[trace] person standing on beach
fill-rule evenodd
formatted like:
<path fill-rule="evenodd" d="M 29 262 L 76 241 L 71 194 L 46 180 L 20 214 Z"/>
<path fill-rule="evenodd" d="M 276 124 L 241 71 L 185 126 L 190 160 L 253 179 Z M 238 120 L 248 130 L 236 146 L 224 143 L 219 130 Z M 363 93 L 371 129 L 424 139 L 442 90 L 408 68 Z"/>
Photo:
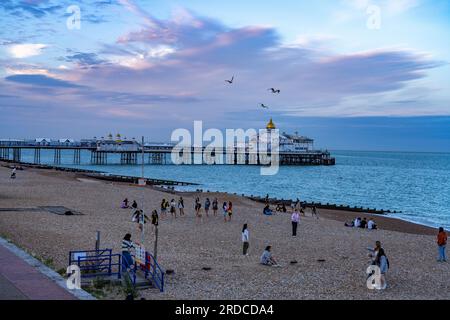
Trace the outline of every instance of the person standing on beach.
<path fill-rule="evenodd" d="M 128 271 L 134 263 L 131 252 L 131 249 L 135 249 L 135 244 L 139 246 L 139 243 L 134 243 L 131 239 L 131 234 L 127 233 L 123 238 L 121 247 L 122 249 L 122 271 Z"/>
<path fill-rule="evenodd" d="M 227 222 L 228 208 L 227 202 L 224 202 L 223 205 L 223 210 L 224 222 Z"/>
<path fill-rule="evenodd" d="M 314 217 L 315 215 L 316 219 L 319 219 L 316 206 L 313 205 L 312 208 L 312 217 Z"/>
<path fill-rule="evenodd" d="M 167 208 L 169 204 L 168 203 L 164 198 L 161 203 L 161 218 L 165 217 L 167 212 Z"/>
<path fill-rule="evenodd" d="M 155 230 L 159 223 L 159 219 L 157 210 L 153 210 L 152 212 L 151 219 L 151 223 L 153 227 L 153 231 L 155 232 Z"/>
<path fill-rule="evenodd" d="M 178 201 L 178 207 L 180 216 L 183 216 L 184 214 L 184 200 L 181 196 Z"/>
<path fill-rule="evenodd" d="M 297 229 L 300 218 L 299 212 L 295 209 L 293 213 L 292 214 L 291 218 L 292 226 L 292 236 L 295 237 L 297 236 Z"/>
<path fill-rule="evenodd" d="M 232 203 L 233 202 L 229 201 L 227 209 L 228 215 L 228 219 L 230 223 L 231 221 L 232 216 L 233 212 L 233 208 Z"/>
<path fill-rule="evenodd" d="M 210 199 L 208 197 L 205 202 L 205 211 L 206 217 L 210 216 L 208 215 L 209 213 L 209 209 L 211 205 Z"/>
<path fill-rule="evenodd" d="M 375 263 L 380 269 L 380 286 L 375 288 L 379 290 L 383 290 L 387 288 L 387 284 L 385 276 L 387 272 L 389 267 L 389 263 L 387 257 L 386 257 L 384 249 L 380 247 L 378 251 L 377 255 L 375 259 Z"/>
<path fill-rule="evenodd" d="M 170 208 L 171 216 L 177 218 L 176 208 L 176 204 L 175 199 L 172 199 L 170 203 Z"/>
<path fill-rule="evenodd" d="M 17 170 L 15 166 L 14 166 L 11 172 L 11 176 L 10 177 L 11 179 L 15 179 L 16 177 L 16 170 Z"/>
<path fill-rule="evenodd" d="M 375 264 L 375 260 L 377 256 L 380 249 L 382 249 L 380 241 L 376 241 L 375 246 L 375 248 L 368 248 L 368 249 L 371 253 L 370 252 L 369 257 L 373 258 L 372 263 L 373 264 Z"/>
<path fill-rule="evenodd" d="M 194 207 L 197 217 L 198 216 L 201 208 L 201 205 L 199 197 L 196 197 Z"/>
<path fill-rule="evenodd" d="M 217 216 L 218 204 L 218 200 L 216 197 L 213 201 L 212 206 L 214 216 Z"/>
<path fill-rule="evenodd" d="M 248 256 L 249 242 L 249 236 L 248 225 L 246 224 L 244 224 L 242 232 L 243 251 L 243 255 Z"/>
<path fill-rule="evenodd" d="M 443 227 L 440 227 L 439 230 L 437 238 L 438 250 L 439 256 L 437 261 L 440 262 L 447 262 L 446 253 L 447 235 Z"/>

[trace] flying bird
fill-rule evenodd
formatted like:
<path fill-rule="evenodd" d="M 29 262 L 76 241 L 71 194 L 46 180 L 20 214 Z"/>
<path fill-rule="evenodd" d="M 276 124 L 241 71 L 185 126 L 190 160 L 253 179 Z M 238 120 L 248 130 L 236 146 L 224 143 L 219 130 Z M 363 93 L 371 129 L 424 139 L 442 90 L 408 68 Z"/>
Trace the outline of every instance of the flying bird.
<path fill-rule="evenodd" d="M 226 80 L 224 81 L 230 84 L 232 84 L 234 80 L 234 74 L 231 79 L 232 80 Z"/>
<path fill-rule="evenodd" d="M 278 94 L 282 91 L 280 89 L 270 88 L 268 90 L 275 94 Z"/>
<path fill-rule="evenodd" d="M 269 107 L 262 103 L 260 105 L 261 108 L 269 109 Z"/>

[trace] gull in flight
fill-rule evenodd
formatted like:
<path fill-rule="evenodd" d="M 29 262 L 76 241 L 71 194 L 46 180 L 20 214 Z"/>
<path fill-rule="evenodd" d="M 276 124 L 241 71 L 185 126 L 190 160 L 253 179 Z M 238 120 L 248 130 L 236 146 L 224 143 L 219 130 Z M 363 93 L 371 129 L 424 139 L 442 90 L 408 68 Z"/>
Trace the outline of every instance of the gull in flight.
<path fill-rule="evenodd" d="M 230 84 L 232 84 L 234 80 L 234 74 L 231 79 L 232 80 L 226 80 L 224 81 Z"/>
<path fill-rule="evenodd" d="M 280 89 L 270 88 L 268 90 L 275 94 L 278 94 L 282 91 Z"/>

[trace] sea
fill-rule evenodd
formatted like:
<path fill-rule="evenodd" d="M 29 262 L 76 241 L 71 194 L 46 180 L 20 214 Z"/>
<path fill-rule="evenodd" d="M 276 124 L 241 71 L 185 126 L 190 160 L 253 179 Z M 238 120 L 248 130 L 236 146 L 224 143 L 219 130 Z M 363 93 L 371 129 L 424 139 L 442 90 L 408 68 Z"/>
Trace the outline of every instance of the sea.
<path fill-rule="evenodd" d="M 336 158 L 336 166 L 282 166 L 275 176 L 264 176 L 260 174 L 260 168 L 256 166 L 234 165 L 184 165 L 180 166 L 170 165 L 144 165 L 144 175 L 149 178 L 163 179 L 190 182 L 199 184 L 180 188 L 182 190 L 189 191 L 199 189 L 258 196 L 268 196 L 283 199 L 299 199 L 303 201 L 327 203 L 381 209 L 401 212 L 389 216 L 433 227 L 442 226 L 450 230 L 450 153 L 392 152 L 358 151 L 331 151 L 332 155 Z M 62 152 L 61 166 L 93 170 L 122 175 L 141 176 L 141 166 L 112 164 L 104 165 L 89 165 L 90 158 L 88 154 L 82 154 L 81 165 L 72 165 L 73 154 Z M 41 164 L 53 164 L 53 153 L 43 151 L 41 155 Z M 33 162 L 33 150 L 22 151 L 22 161 Z"/>

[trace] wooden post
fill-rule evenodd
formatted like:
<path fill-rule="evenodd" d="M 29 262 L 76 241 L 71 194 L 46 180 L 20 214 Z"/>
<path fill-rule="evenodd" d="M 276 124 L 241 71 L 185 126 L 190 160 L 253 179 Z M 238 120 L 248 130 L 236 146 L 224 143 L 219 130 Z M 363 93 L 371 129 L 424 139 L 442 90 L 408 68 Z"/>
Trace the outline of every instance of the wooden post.
<path fill-rule="evenodd" d="M 154 259 L 157 263 L 157 254 L 158 238 L 158 225 L 156 225 L 155 228 L 155 234 L 154 251 Z"/>
<path fill-rule="evenodd" d="M 100 245 L 100 231 L 98 231 L 97 230 L 96 235 L 95 250 L 98 251 L 99 251 Z"/>

